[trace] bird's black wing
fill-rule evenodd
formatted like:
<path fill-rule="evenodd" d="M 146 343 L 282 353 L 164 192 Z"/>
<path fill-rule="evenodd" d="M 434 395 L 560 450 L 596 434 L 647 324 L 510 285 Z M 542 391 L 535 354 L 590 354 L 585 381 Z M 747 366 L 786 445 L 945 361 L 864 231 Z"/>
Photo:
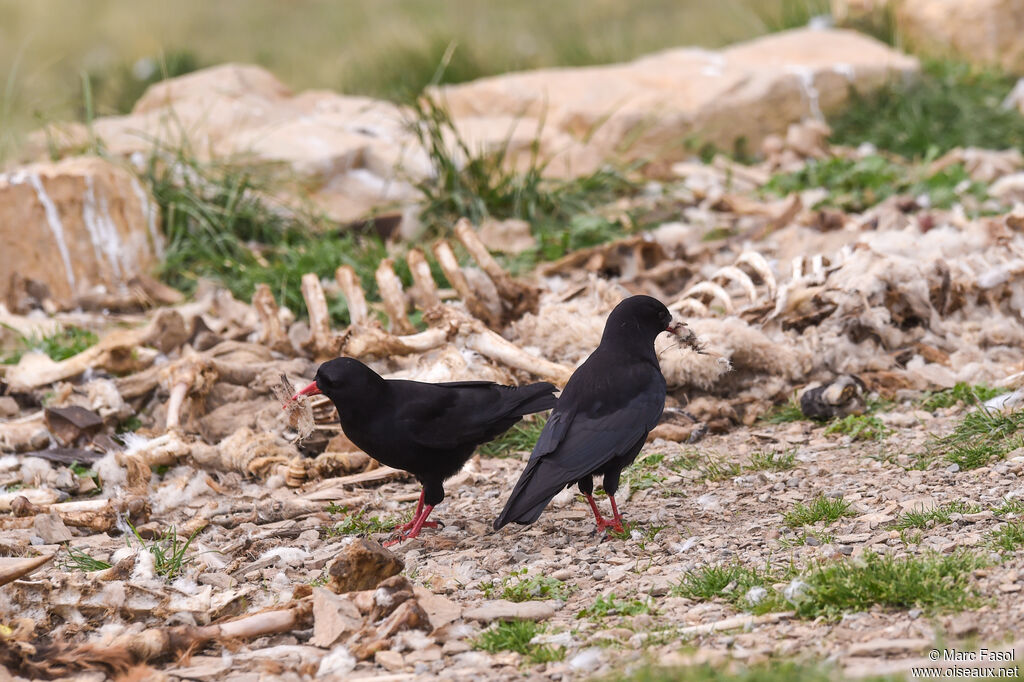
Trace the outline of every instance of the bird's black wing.
<path fill-rule="evenodd" d="M 396 404 L 395 425 L 405 431 L 412 442 L 434 449 L 449 449 L 479 444 L 495 438 L 518 421 L 522 415 L 554 407 L 556 400 L 553 395 L 555 388 L 551 383 L 539 383 L 521 387 L 508 387 L 489 382 L 469 381 L 435 385 L 415 382 L 405 382 L 401 392 L 402 400 Z"/>
<path fill-rule="evenodd" d="M 664 407 L 665 385 L 660 371 L 649 366 L 618 367 L 601 376 L 596 376 L 571 393 L 568 387 L 538 440 L 533 452 L 502 513 L 495 522 L 496 529 L 510 522 L 532 523 L 551 499 L 565 486 L 599 470 L 611 460 L 625 455 L 642 444 L 650 430 L 656 425 Z M 575 399 L 577 393 L 586 397 L 586 403 Z"/>

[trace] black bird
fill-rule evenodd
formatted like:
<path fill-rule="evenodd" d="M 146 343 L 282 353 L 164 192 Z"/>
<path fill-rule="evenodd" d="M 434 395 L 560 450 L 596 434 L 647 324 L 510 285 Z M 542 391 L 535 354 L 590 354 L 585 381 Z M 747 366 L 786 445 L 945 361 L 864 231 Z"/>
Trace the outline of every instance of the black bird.
<path fill-rule="evenodd" d="M 645 442 L 647 434 L 658 422 L 665 405 L 666 385 L 654 348 L 655 337 L 663 331 L 677 332 L 670 311 L 659 300 L 639 294 L 621 301 L 608 317 L 600 345 L 571 376 L 536 444 L 529 461 L 500 516 L 493 522 L 496 530 L 511 522 L 530 524 L 536 520 L 553 497 L 562 489 L 575 483 L 588 499 L 599 529 L 610 528 L 623 531 L 622 522 L 614 497 L 622 470 L 634 461 Z M 603 487 L 610 499 L 613 516 L 611 520 L 603 519 L 593 497 L 593 476 L 603 474 Z"/>
<path fill-rule="evenodd" d="M 556 402 L 554 385 L 544 382 L 516 388 L 485 381 L 470 381 L 433 384 L 406 380 L 386 380 L 358 360 L 344 357 L 331 360 L 319 366 L 314 382 L 292 396 L 326 394 L 336 406 L 345 435 L 369 455 L 386 465 L 412 473 L 423 487 L 413 520 L 395 530 L 409 532 L 395 541 L 417 536 L 423 526 L 436 527 L 436 522 L 426 522 L 433 508 L 444 499 L 443 481 L 459 472 L 478 446 L 499 436 L 526 415 L 552 408 Z"/>

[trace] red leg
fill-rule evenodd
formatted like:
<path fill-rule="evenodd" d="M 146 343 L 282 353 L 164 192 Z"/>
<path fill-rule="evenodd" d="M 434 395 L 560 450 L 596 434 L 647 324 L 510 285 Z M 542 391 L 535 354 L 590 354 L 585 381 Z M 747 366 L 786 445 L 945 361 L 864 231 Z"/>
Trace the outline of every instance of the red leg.
<path fill-rule="evenodd" d="M 412 529 L 422 512 L 424 504 L 425 491 L 421 491 L 421 492 L 413 518 L 410 522 L 395 527 L 395 530 L 399 531 L 403 531 Z M 438 527 L 438 523 L 433 521 L 429 522 L 424 522 L 422 526 L 433 528 Z"/>
<path fill-rule="evenodd" d="M 390 546 L 398 543 L 404 540 L 417 537 L 424 526 L 428 524 L 426 520 L 433 509 L 433 505 L 427 505 L 423 507 L 422 511 L 413 522 L 411 530 L 406 535 L 399 531 L 400 537 L 396 539 L 385 542 L 382 546 Z M 430 522 L 435 528 L 437 524 L 436 522 Z"/>
<path fill-rule="evenodd" d="M 615 503 L 614 498 L 610 496 L 615 517 L 613 520 L 607 520 L 602 517 L 592 495 L 587 494 L 586 497 L 595 516 L 595 520 L 598 530 L 602 530 L 610 528 L 622 533 L 621 518 L 618 513 Z"/>
<path fill-rule="evenodd" d="M 618 511 L 616 502 L 613 495 L 609 495 L 611 505 L 613 512 L 613 518 L 610 524 L 616 531 L 620 533 L 624 531 L 623 518 Z"/>

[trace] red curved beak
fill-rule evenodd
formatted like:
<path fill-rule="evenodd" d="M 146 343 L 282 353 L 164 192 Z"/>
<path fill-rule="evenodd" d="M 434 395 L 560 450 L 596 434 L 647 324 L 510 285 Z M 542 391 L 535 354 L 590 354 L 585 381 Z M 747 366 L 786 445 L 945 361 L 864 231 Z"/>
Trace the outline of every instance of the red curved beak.
<path fill-rule="evenodd" d="M 318 387 L 315 381 L 293 395 L 291 399 L 295 400 L 301 395 L 307 396 L 321 394 L 321 392 Z"/>

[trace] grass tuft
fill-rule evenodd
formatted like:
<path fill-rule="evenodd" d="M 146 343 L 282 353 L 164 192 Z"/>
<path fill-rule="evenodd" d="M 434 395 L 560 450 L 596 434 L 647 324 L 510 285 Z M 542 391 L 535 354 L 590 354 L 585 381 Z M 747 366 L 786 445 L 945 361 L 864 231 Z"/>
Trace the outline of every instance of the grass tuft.
<path fill-rule="evenodd" d="M 193 541 L 202 529 L 197 529 L 186 540 L 180 537 L 173 526 L 158 537 L 148 542 L 143 538 L 132 524 L 128 522 L 130 528 L 136 541 L 153 555 L 155 572 L 169 580 L 178 577 L 194 559 L 186 557 L 186 552 Z"/>
<path fill-rule="evenodd" d="M 892 196 L 900 194 L 912 196 L 928 195 L 930 206 L 948 208 L 968 195 L 981 202 L 986 196 L 984 185 L 971 180 L 962 164 L 954 164 L 929 175 L 922 169 L 910 168 L 880 155 L 871 155 L 856 159 L 836 157 L 824 160 L 811 160 L 802 168 L 794 172 L 777 174 L 764 186 L 763 191 L 782 196 L 814 188 L 828 189 L 828 195 L 812 208 L 831 206 L 849 212 L 861 212 Z"/>
<path fill-rule="evenodd" d="M 85 572 L 92 572 L 111 568 L 111 564 L 107 562 L 94 558 L 83 550 L 69 546 L 67 550 L 67 556 L 61 559 L 58 564 L 61 569 L 66 571 L 77 570 Z"/>
<path fill-rule="evenodd" d="M 947 555 L 932 553 L 898 558 L 866 551 L 858 560 L 835 562 L 817 568 L 803 578 L 809 587 L 805 599 L 797 603 L 798 615 L 808 618 L 823 617 L 834 620 L 844 613 L 865 611 L 874 606 L 903 609 L 916 607 L 931 612 L 957 611 L 978 606 L 981 600 L 971 581 L 973 571 L 990 564 L 987 558 L 969 551 L 962 551 Z"/>
<path fill-rule="evenodd" d="M 496 439 L 482 445 L 477 450 L 480 454 L 491 457 L 509 457 L 520 452 L 531 452 L 547 421 L 546 417 L 526 418 L 515 425 Z"/>
<path fill-rule="evenodd" d="M 321 528 L 326 538 L 352 535 L 365 536 L 374 533 L 389 532 L 394 529 L 398 522 L 392 519 L 382 519 L 376 516 L 367 517 L 364 508 L 349 514 L 347 507 L 339 507 L 332 503 L 327 507 L 326 511 L 333 514 L 338 513 L 347 515 L 341 521 L 333 525 Z"/>
<path fill-rule="evenodd" d="M 777 407 L 772 411 L 765 415 L 758 420 L 765 423 L 774 424 L 788 423 L 807 420 L 801 409 L 798 401 L 794 395 L 786 404 Z"/>
<path fill-rule="evenodd" d="M 746 465 L 745 469 L 751 471 L 782 471 L 791 469 L 795 467 L 795 451 L 789 451 L 784 453 L 780 452 L 759 452 L 753 453 L 750 457 L 750 462 Z"/>
<path fill-rule="evenodd" d="M 575 585 L 567 584 L 560 580 L 541 575 L 527 576 L 527 569 L 521 569 L 502 579 L 501 583 L 497 584 L 492 581 L 482 584 L 481 588 L 486 598 L 493 598 L 498 596 L 502 599 L 514 602 L 554 599 L 565 601 L 571 593 L 577 589 Z"/>
<path fill-rule="evenodd" d="M 867 440 L 872 441 L 882 440 L 888 437 L 892 431 L 877 417 L 865 415 L 849 415 L 841 419 L 835 420 L 827 426 L 824 433 L 827 435 L 834 434 L 846 435 L 855 441 Z"/>
<path fill-rule="evenodd" d="M 791 527 L 800 527 L 814 524 L 821 521 L 830 524 L 843 517 L 857 515 L 851 508 L 851 504 L 842 498 L 830 498 L 823 496 L 818 496 L 808 505 L 798 503 L 788 512 L 784 516 L 784 522 Z"/>
<path fill-rule="evenodd" d="M 601 620 L 610 616 L 629 616 L 653 613 L 654 609 L 651 600 L 625 599 L 620 599 L 612 592 L 606 597 L 599 596 L 592 605 L 581 610 L 576 615 L 577 619 L 587 618 L 591 620 Z"/>
<path fill-rule="evenodd" d="M 988 535 L 988 539 L 992 546 L 1000 550 L 1004 553 L 1011 554 L 1024 547 L 1024 521 L 1019 520 L 1015 520 L 1002 525 L 993 531 Z"/>
<path fill-rule="evenodd" d="M 982 510 L 979 506 L 968 504 L 962 501 L 955 501 L 949 504 L 927 510 L 921 509 L 913 509 L 904 513 L 893 522 L 892 527 L 897 530 L 903 530 L 911 528 L 926 528 L 930 525 L 944 525 L 952 523 L 951 514 L 957 513 L 961 514 L 976 513 Z"/>
<path fill-rule="evenodd" d="M 566 652 L 564 647 L 538 644 L 530 642 L 534 637 L 545 632 L 545 627 L 532 621 L 501 621 L 481 633 L 475 641 L 475 648 L 490 653 L 497 653 L 503 651 L 513 651 L 523 655 L 529 664 L 540 664 L 564 659 Z"/>
<path fill-rule="evenodd" d="M 870 95 L 851 94 L 852 99 L 842 112 L 828 120 L 833 131 L 831 143 L 855 146 L 865 142 L 905 157 L 921 159 L 943 153 L 957 147 L 975 146 L 992 150 L 1024 147 L 1024 118 L 1014 109 L 1004 109 L 1001 104 L 1016 82 L 1016 78 L 993 69 L 973 67 L 965 63 L 946 60 L 925 60 L 921 77 L 909 85 L 896 79 Z"/>
<path fill-rule="evenodd" d="M 957 382 L 954 387 L 934 392 L 930 392 L 921 400 L 921 407 L 929 412 L 937 409 L 953 407 L 959 404 L 970 406 L 985 402 L 1006 392 L 1006 389 L 996 388 L 990 388 L 984 384 L 972 385 L 962 382 Z"/>
<path fill-rule="evenodd" d="M 1024 411 L 1002 412 L 979 406 L 978 409 L 966 415 L 951 434 L 935 439 L 929 446 L 929 455 L 940 457 L 959 466 L 962 471 L 984 466 L 995 460 L 1003 458 L 1008 452 L 1024 445 L 1024 435 L 1018 433 L 1024 424 Z"/>
<path fill-rule="evenodd" d="M 34 351 L 42 352 L 55 361 L 61 361 L 71 357 L 87 349 L 98 342 L 98 336 L 91 331 L 72 326 L 63 329 L 52 334 L 40 336 L 32 335 L 27 336 L 19 334 L 16 348 L 0 356 L 0 364 L 17 364 L 25 352 Z"/>

